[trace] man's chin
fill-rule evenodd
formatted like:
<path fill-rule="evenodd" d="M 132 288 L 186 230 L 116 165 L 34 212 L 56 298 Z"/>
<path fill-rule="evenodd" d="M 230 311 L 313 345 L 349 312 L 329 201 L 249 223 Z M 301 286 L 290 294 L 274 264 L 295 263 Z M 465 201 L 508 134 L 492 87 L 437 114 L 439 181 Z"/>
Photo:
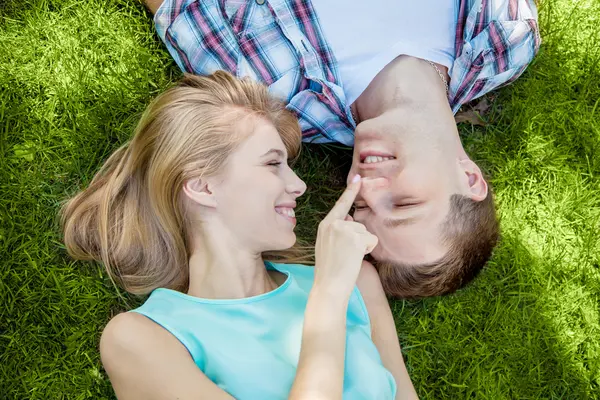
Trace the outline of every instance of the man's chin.
<path fill-rule="evenodd" d="M 384 256 L 382 247 L 378 244 L 373 251 L 369 254 L 372 259 L 376 261 L 382 261 L 385 259 Z"/>

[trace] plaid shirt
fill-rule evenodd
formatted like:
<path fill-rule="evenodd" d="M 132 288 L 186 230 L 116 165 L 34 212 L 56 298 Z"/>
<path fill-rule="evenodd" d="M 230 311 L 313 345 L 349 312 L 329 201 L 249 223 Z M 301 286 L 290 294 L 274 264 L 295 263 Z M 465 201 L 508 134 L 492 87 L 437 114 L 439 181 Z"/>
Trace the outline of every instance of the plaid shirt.
<path fill-rule="evenodd" d="M 217 70 L 225 70 L 239 77 L 249 76 L 268 85 L 270 92 L 284 100 L 299 119 L 304 141 L 317 142 L 337 142 L 352 146 L 354 138 L 353 133 L 355 126 L 343 89 L 335 57 L 326 40 L 310 0 L 165 0 L 155 16 L 155 25 L 158 33 L 182 71 L 198 74 L 209 74 Z M 455 60 L 449 72 L 450 82 L 448 98 L 453 111 L 457 112 L 461 105 L 494 89 L 511 82 L 521 75 L 539 49 L 540 41 L 535 0 L 460 0 L 455 47 Z"/>

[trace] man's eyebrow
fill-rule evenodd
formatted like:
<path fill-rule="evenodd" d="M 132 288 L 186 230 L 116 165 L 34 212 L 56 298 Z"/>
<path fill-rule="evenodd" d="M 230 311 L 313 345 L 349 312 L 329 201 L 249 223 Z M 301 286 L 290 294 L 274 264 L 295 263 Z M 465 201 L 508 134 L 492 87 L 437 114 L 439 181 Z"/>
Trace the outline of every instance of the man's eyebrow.
<path fill-rule="evenodd" d="M 277 154 L 278 155 L 283 158 L 285 158 L 285 152 L 279 149 L 273 148 L 271 149 L 261 156 L 261 157 L 265 157 L 273 153 Z"/>
<path fill-rule="evenodd" d="M 387 228 L 391 228 L 391 229 L 395 228 L 399 226 L 405 226 L 413 224 L 418 220 L 418 217 L 414 216 L 416 217 L 402 218 L 388 218 L 384 219 L 383 223 Z"/>

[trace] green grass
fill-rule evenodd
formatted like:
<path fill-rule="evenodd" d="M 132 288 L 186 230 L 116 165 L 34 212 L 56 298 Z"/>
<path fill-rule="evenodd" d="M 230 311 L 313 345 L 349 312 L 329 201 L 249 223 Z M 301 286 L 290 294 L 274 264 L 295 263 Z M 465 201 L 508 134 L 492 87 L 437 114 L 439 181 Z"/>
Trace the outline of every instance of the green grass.
<path fill-rule="evenodd" d="M 499 91 L 486 127 L 460 126 L 467 150 L 493 178 L 504 237 L 490 264 L 475 284 L 453 296 L 413 302 L 392 301 L 399 335 L 413 381 L 422 399 L 600 399 L 600 45 L 600 3 L 596 1 L 546 0 L 539 9 L 544 43 L 535 62 L 518 82 Z M 180 75 L 155 34 L 150 20 L 142 7 L 132 0 L 28 0 L 0 0 L 0 397 L 8 399 L 94 399 L 115 398 L 99 360 L 98 341 L 101 330 L 113 313 L 126 308 L 98 265 L 70 261 L 61 245 L 56 216 L 60 201 L 87 184 L 106 156 L 129 136 L 139 115 L 149 100 Z M 296 168 L 310 186 L 299 209 L 300 236 L 312 241 L 320 215 L 330 207 L 342 187 L 350 152 L 328 147 L 307 146 Z"/>

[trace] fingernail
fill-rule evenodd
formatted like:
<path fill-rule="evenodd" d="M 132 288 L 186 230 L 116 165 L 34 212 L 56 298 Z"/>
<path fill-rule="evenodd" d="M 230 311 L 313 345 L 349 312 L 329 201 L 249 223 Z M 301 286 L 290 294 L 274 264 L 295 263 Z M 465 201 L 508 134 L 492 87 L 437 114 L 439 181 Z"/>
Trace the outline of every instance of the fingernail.
<path fill-rule="evenodd" d="M 360 181 L 361 177 L 358 173 L 357 176 L 356 174 L 352 180 L 352 183 L 356 183 L 356 182 Z"/>

